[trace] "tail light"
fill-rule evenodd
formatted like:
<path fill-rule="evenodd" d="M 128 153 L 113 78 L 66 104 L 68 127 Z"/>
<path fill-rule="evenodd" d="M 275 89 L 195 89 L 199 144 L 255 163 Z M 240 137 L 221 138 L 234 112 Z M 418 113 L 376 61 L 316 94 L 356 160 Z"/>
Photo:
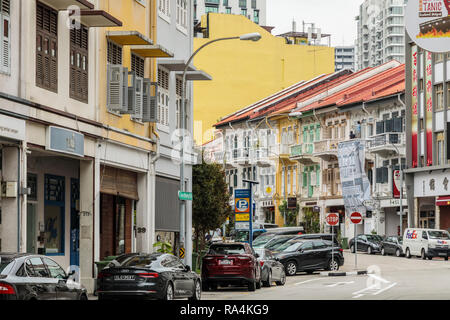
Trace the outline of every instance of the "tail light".
<path fill-rule="evenodd" d="M 111 274 L 107 273 L 100 272 L 97 277 L 98 279 L 102 279 L 106 278 L 111 277 Z"/>
<path fill-rule="evenodd" d="M 8 284 L 2 283 L 0 285 L 0 294 L 9 295 L 13 295 L 15 294 L 15 290 L 13 286 L 12 286 Z"/>
<path fill-rule="evenodd" d="M 303 233 L 302 232 L 298 232 L 298 235 L 302 235 Z"/>
<path fill-rule="evenodd" d="M 264 261 L 260 261 L 260 266 L 263 267 L 264 265 Z"/>
<path fill-rule="evenodd" d="M 159 274 L 157 273 L 139 273 L 138 276 L 144 278 L 158 278 L 159 276 Z"/>
<path fill-rule="evenodd" d="M 339 250 L 342 254 L 344 251 L 341 247 Z"/>

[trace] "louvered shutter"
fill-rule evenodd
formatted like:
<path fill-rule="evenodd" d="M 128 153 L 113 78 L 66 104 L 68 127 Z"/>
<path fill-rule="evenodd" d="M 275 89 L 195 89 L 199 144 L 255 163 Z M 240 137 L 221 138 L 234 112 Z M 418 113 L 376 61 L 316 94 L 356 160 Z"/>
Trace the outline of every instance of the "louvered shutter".
<path fill-rule="evenodd" d="M 135 104 L 132 116 L 135 120 L 136 119 L 142 120 L 143 116 L 143 78 L 139 77 L 135 77 L 135 89 L 134 93 L 135 97 Z"/>
<path fill-rule="evenodd" d="M 110 111 L 120 112 L 124 110 L 123 106 L 125 102 L 123 100 L 125 99 L 123 91 L 123 86 L 124 82 L 128 82 L 126 77 L 124 79 L 125 69 L 128 78 L 128 73 L 126 69 L 121 65 L 113 65 L 107 64 L 107 106 Z M 128 99 L 128 94 L 125 98 Z M 126 99 L 126 103 L 128 102 Z"/>
<path fill-rule="evenodd" d="M 149 81 L 151 79 L 144 79 L 143 84 L 143 117 L 142 122 L 151 122 L 155 123 L 158 119 L 158 104 L 157 100 L 158 94 L 158 87 L 157 83 Z"/>
<path fill-rule="evenodd" d="M 128 97 L 128 107 L 126 111 L 122 111 L 122 114 L 128 114 L 132 115 L 134 112 L 136 105 L 136 96 L 135 92 L 136 82 L 136 75 L 134 71 L 132 71 L 127 74 L 125 82 L 128 84 L 128 79 L 130 75 L 131 77 L 131 86 L 127 87 Z"/>
<path fill-rule="evenodd" d="M 0 54 L 1 59 L 0 60 L 1 65 L 0 68 L 3 72 L 10 73 L 11 50 L 10 37 L 11 32 L 10 29 L 10 19 L 8 16 L 0 14 L 2 27 L 1 44 L 0 48 L 1 46 L 2 51 Z"/>

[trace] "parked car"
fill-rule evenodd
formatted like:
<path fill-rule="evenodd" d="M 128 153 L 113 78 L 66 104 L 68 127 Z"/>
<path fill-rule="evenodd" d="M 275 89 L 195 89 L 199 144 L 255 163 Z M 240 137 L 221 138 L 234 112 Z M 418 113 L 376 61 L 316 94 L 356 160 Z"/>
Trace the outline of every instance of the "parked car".
<path fill-rule="evenodd" d="M 218 285 L 223 286 L 227 286 L 231 284 L 246 285 L 249 291 L 254 291 L 261 288 L 262 284 L 261 273 L 261 267 L 257 260 L 258 254 L 252 249 L 248 243 L 214 243 L 209 248 L 209 250 L 202 260 L 201 273 L 203 289 L 205 291 L 212 289 L 216 289 Z"/>
<path fill-rule="evenodd" d="M 312 273 L 317 270 L 323 269 L 333 271 L 337 271 L 344 263 L 343 249 L 333 245 L 331 241 L 320 240 L 293 239 L 280 246 L 274 254 L 276 259 L 284 265 L 287 276 L 292 276 L 301 271 L 305 271 L 308 273 Z"/>
<path fill-rule="evenodd" d="M 156 253 L 151 254 L 140 254 L 128 259 L 119 266 L 113 266 L 103 269 L 99 274 L 97 280 L 97 291 L 99 300 L 114 299 L 129 299 L 127 298 L 171 300 L 179 298 L 187 298 L 194 301 L 201 299 L 201 279 L 196 273 L 191 271 L 189 266 L 185 266 L 180 259 L 170 254 Z"/>
<path fill-rule="evenodd" d="M 257 238 L 267 235 L 267 236 L 272 237 L 276 235 L 296 235 L 303 234 L 305 228 L 301 227 L 279 227 L 275 228 L 253 229 L 253 241 L 256 241 Z M 236 230 L 234 238 L 236 242 L 248 242 L 249 230 Z"/>
<path fill-rule="evenodd" d="M 248 243 L 249 241 L 249 230 L 236 230 L 233 236 L 234 241 L 244 243 Z M 252 231 L 253 237 L 253 241 L 262 234 L 266 233 L 268 231 L 264 229 L 253 229 Z"/>
<path fill-rule="evenodd" d="M 403 244 L 403 237 L 395 236 L 390 236 L 385 239 L 382 243 L 381 248 L 381 253 L 383 256 L 389 254 L 395 255 L 399 257 L 403 255 L 402 242 Z"/>
<path fill-rule="evenodd" d="M 278 245 L 296 237 L 296 235 L 282 235 L 269 233 L 265 233 L 254 240 L 253 244 L 253 248 L 266 248 L 271 250 Z"/>
<path fill-rule="evenodd" d="M 379 236 L 374 235 L 370 234 L 361 234 L 357 236 L 357 241 L 356 246 L 358 251 L 366 252 L 369 254 L 380 253 L 383 239 Z M 350 251 L 353 253 L 355 252 L 355 240 L 353 237 L 349 242 Z"/>
<path fill-rule="evenodd" d="M 68 275 L 61 266 L 49 257 L 31 254 L 17 253 L 0 253 L 0 300 L 88 300 L 87 290 L 80 284 L 71 279 L 75 272 L 74 270 Z"/>
<path fill-rule="evenodd" d="M 307 240 L 319 239 L 329 241 L 334 241 L 335 245 L 335 246 L 340 247 L 342 246 L 340 245 L 336 235 L 333 236 L 332 234 L 324 233 L 318 233 L 316 234 L 302 234 L 295 237 L 295 239 L 309 239 Z"/>
<path fill-rule="evenodd" d="M 120 266 L 128 260 L 140 254 L 138 253 L 130 253 L 126 254 L 123 254 L 119 256 L 118 256 L 107 265 L 107 267 L 112 267 L 116 266 L 116 267 Z"/>
<path fill-rule="evenodd" d="M 423 260 L 427 259 L 431 260 L 435 257 L 442 257 L 447 261 L 450 254 L 449 246 L 450 242 L 450 237 L 449 232 L 442 230 L 407 228 L 404 233 L 402 247 L 406 257 L 410 258 L 413 256 L 420 256 Z"/>
<path fill-rule="evenodd" d="M 275 258 L 270 250 L 260 248 L 254 250 L 259 256 L 258 260 L 260 264 L 261 268 L 261 272 L 262 282 L 264 287 L 270 287 L 274 281 L 278 286 L 283 286 L 286 281 L 286 275 L 283 264 L 275 260 Z"/>

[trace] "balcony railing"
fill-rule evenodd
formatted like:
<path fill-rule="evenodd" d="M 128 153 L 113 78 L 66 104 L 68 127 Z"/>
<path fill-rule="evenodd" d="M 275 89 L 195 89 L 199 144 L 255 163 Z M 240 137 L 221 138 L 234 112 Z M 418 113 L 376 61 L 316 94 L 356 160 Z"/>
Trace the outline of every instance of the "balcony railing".
<path fill-rule="evenodd" d="M 305 143 L 303 144 L 295 145 L 290 147 L 290 157 L 293 158 L 301 156 L 312 156 L 312 155 L 314 151 L 314 144 L 312 143 Z"/>
<path fill-rule="evenodd" d="M 333 158 L 337 157 L 338 147 L 339 143 L 343 141 L 344 140 L 338 139 L 329 139 L 320 141 L 314 143 L 314 155 L 327 161 Z"/>
<path fill-rule="evenodd" d="M 368 147 L 370 152 L 377 153 L 387 153 L 398 152 L 400 147 L 404 147 L 405 143 L 405 134 L 400 132 L 389 133 L 379 134 L 371 138 L 371 139 L 368 143 Z"/>

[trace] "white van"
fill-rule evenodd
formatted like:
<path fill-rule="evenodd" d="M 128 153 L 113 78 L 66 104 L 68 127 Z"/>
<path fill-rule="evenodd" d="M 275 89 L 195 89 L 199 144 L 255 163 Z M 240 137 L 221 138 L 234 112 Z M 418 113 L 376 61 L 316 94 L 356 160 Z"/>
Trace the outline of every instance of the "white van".
<path fill-rule="evenodd" d="M 434 257 L 442 257 L 447 261 L 449 256 L 450 235 L 448 231 L 431 229 L 407 228 L 404 233 L 402 248 L 407 258 L 411 258 L 411 256 L 420 256 L 424 261 L 427 257 L 430 261 Z"/>

